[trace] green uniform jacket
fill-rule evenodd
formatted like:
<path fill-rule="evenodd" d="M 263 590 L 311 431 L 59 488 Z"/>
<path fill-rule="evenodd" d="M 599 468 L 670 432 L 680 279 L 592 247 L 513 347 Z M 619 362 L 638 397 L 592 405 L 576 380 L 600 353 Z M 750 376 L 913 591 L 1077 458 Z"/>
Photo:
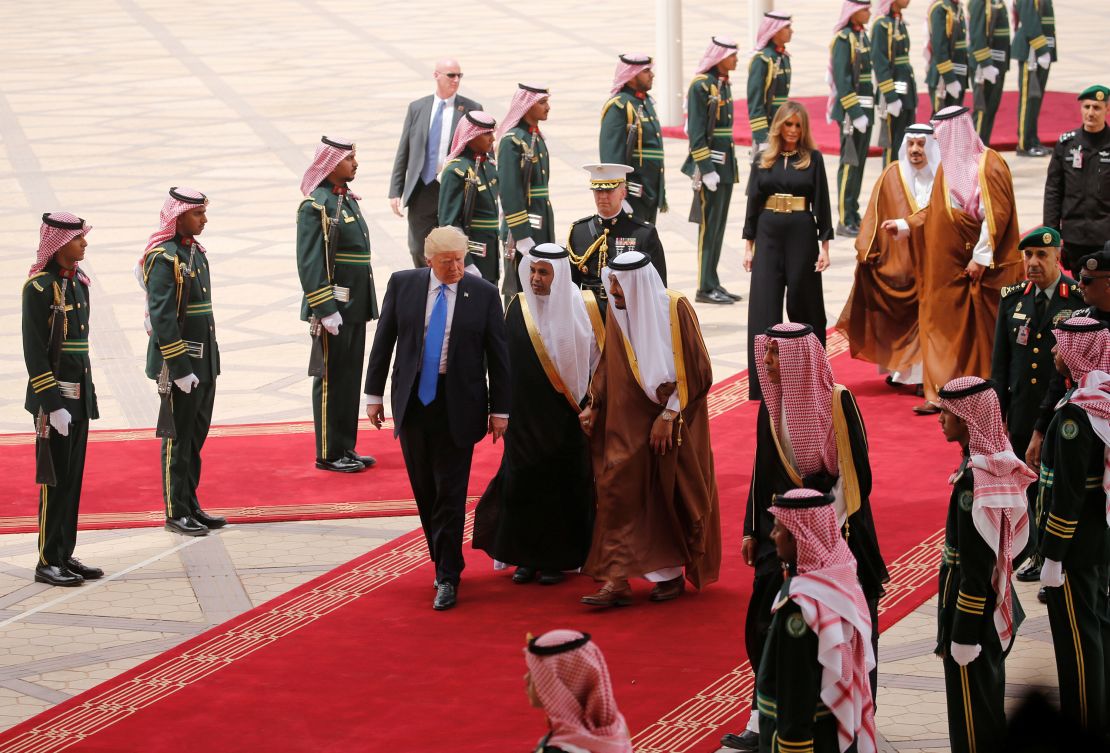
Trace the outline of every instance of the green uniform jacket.
<path fill-rule="evenodd" d="M 928 11 L 928 24 L 931 52 L 926 81 L 931 92 L 936 90 L 941 79 L 946 84 L 956 81 L 960 83 L 962 92 L 968 89 L 967 67 L 968 61 L 967 22 L 962 6 L 949 0 L 934 0 Z"/>
<path fill-rule="evenodd" d="M 696 168 L 703 176 L 713 172 L 719 173 L 722 182 L 736 183 L 740 178 L 735 156 L 733 136 L 733 100 L 729 81 L 718 77 L 717 71 L 713 69 L 708 72 L 695 76 L 689 87 L 687 97 L 689 153 L 681 169 L 684 175 L 693 177 Z M 715 96 L 720 98 L 715 110 L 716 116 L 711 136 L 707 141 L 708 109 L 710 98 Z"/>
<path fill-rule="evenodd" d="M 486 158 L 476 165 L 476 157 L 469 149 L 465 149 L 458 157 L 447 162 L 440 176 L 440 187 L 438 211 L 438 221 L 441 226 L 454 225 L 467 233 L 471 253 L 484 258 L 488 256 L 499 258 L 498 211 L 498 178 L 495 166 Z M 463 215 L 466 180 L 477 178 L 477 195 L 469 229 L 463 226 Z"/>
<path fill-rule="evenodd" d="M 835 35 L 830 46 L 832 78 L 836 91 L 836 99 L 833 104 L 831 115 L 834 122 L 842 123 L 846 115 L 851 121 L 865 114 L 873 124 L 874 94 L 870 40 L 865 30 L 855 30 L 849 25 Z"/>
<path fill-rule="evenodd" d="M 629 194 L 635 196 L 637 191 L 646 204 L 659 208 L 666 208 L 664 172 L 663 142 L 660 126 L 652 98 L 646 95 L 641 99 L 632 88 L 626 86 L 604 104 L 602 111 L 599 138 L 599 160 L 604 163 L 626 164 L 633 167 L 633 172 L 626 177 Z M 626 151 L 628 128 L 632 124 L 637 136 L 630 155 Z"/>
<path fill-rule="evenodd" d="M 99 416 L 89 357 L 89 288 L 75 276 L 70 279 L 65 295 L 66 319 L 58 371 L 53 372 L 49 354 L 49 344 L 53 312 L 50 307 L 61 302 L 61 267 L 52 259 L 42 271 L 30 277 L 22 288 L 22 329 L 24 358 L 29 378 L 25 402 L 25 410 L 36 416 L 40 407 L 47 413 L 63 408 L 69 411 L 74 420 L 95 419 Z M 56 380 L 80 384 L 80 399 L 64 398 L 60 392 Z"/>
<path fill-rule="evenodd" d="M 1027 62 L 1031 47 L 1037 57 L 1047 52 L 1052 62 L 1057 60 L 1057 45 L 1055 33 L 1055 24 L 1052 0 L 1015 0 L 1014 9 L 1019 23 L 1014 33 L 1012 48 L 1013 58 L 1020 62 Z"/>
<path fill-rule="evenodd" d="M 753 56 L 749 63 L 747 85 L 747 103 L 749 122 L 753 143 L 762 143 L 767 141 L 770 125 L 779 107 L 789 99 L 791 79 L 790 57 L 787 53 L 778 51 L 775 45 L 769 44 Z"/>
<path fill-rule="evenodd" d="M 532 143 L 532 134 L 523 122 L 508 131 L 501 139 L 497 151 L 497 172 L 499 180 L 501 205 L 507 227 L 516 241 L 530 237 L 536 245 L 554 241 L 554 216 L 549 196 L 550 158 L 543 135 L 537 131 L 528 186 L 523 186 L 523 166 L 526 152 Z"/>
<path fill-rule="evenodd" d="M 215 381 L 220 372 L 220 361 L 214 325 L 210 271 L 206 255 L 199 250 L 195 253 L 183 328 L 178 326 L 179 280 L 183 279 L 189 260 L 190 248 L 179 236 L 147 252 L 142 263 L 151 325 L 153 330 L 148 346 L 146 373 L 149 378 L 157 379 L 164 359 L 168 365 L 171 379 L 178 379 L 193 373 L 202 383 Z"/>
<path fill-rule="evenodd" d="M 1105 445 L 1095 432 L 1085 410 L 1066 402 L 1057 412 L 1050 425 L 1042 448 L 1041 491 L 1045 511 L 1040 548 L 1043 557 L 1064 563 L 1064 571 L 1110 564 L 1110 531 L 1106 519 L 1106 496 L 1102 484 L 1105 455 Z"/>
<path fill-rule="evenodd" d="M 1054 358 L 1051 351 L 1055 344 L 1052 328 L 1060 321 L 1071 317 L 1075 309 L 1084 305 L 1077 283 L 1063 274 L 1058 282 L 1053 296 L 1048 302 L 1044 321 L 1035 321 L 1037 287 L 1029 280 L 1002 288 L 991 363 L 991 378 L 997 385 L 1002 412 L 1007 421 L 1008 431 L 1019 457 L 1023 456 L 1040 410 L 1040 406 L 1055 371 Z M 1028 326 L 1025 345 L 1020 343 L 1021 328 Z"/>
<path fill-rule="evenodd" d="M 371 264 L 371 252 L 368 229 L 357 202 L 349 193 L 345 195 L 335 254 L 335 264 L 332 279 L 328 279 L 325 240 L 326 230 L 335 215 L 339 197 L 331 183 L 326 180 L 299 205 L 297 220 L 297 267 L 304 295 L 301 308 L 301 319 L 306 322 L 313 313 L 320 319 L 338 311 L 345 322 L 365 322 L 378 317 L 378 307 Z M 332 285 L 349 288 L 349 300 L 345 302 L 336 301 Z"/>
<path fill-rule="evenodd" d="M 1008 70 L 1010 58 L 1010 28 L 1006 5 L 1002 0 L 970 0 L 968 7 L 968 27 L 970 38 L 970 63 L 972 71 L 980 65 L 993 65 L 1003 72 Z"/>
<path fill-rule="evenodd" d="M 910 58 L 910 40 L 906 25 L 900 16 L 896 17 L 892 14 L 878 18 L 871 27 L 871 59 L 878 93 L 888 104 L 900 99 L 903 104 L 902 116 L 916 112 L 917 96 L 916 82 Z M 901 145 L 892 145 L 897 150 Z"/>

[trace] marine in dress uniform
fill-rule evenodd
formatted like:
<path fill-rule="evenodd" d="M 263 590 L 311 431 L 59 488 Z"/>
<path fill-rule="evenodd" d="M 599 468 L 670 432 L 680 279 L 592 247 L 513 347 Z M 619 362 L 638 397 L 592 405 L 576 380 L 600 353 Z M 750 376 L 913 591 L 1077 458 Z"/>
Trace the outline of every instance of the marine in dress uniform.
<path fill-rule="evenodd" d="M 757 37 L 754 50 L 748 65 L 747 94 L 748 117 L 753 146 L 764 144 L 768 138 L 770 125 L 779 107 L 789 99 L 791 76 L 790 56 L 785 46 L 792 37 L 792 16 L 771 10 L 765 13 Z"/>
<path fill-rule="evenodd" d="M 173 187 L 162 208 L 160 229 L 150 236 L 141 264 L 152 333 L 147 347 L 146 376 L 158 381 L 164 364 L 168 370 L 170 398 L 175 437 L 163 436 L 161 451 L 162 494 L 166 517 L 165 530 L 189 536 L 202 536 L 227 524 L 224 518 L 206 514 L 200 506 L 197 493 L 201 478 L 201 452 L 211 424 L 220 358 L 213 317 L 211 275 L 205 249 L 196 238 L 206 225 L 207 196 L 192 189 Z"/>
<path fill-rule="evenodd" d="M 634 169 L 627 179 L 627 201 L 634 217 L 654 225 L 659 211 L 667 211 L 664 174 L 663 143 L 661 128 L 650 91 L 654 75 L 652 58 L 646 55 L 622 54 L 619 58 L 610 98 L 602 108 L 599 148 L 600 162 L 630 165 Z"/>
<path fill-rule="evenodd" d="M 596 164 L 583 167 L 591 174 L 590 186 L 598 208 L 598 213 L 578 220 L 572 224 L 567 244 L 573 281 L 582 289 L 593 291 L 602 315 L 606 314 L 608 301 L 601 275 L 609 260 L 626 251 L 638 251 L 648 256 L 666 287 L 667 274 L 664 250 L 655 227 L 626 211 L 622 206 L 629 166 L 617 164 Z"/>
<path fill-rule="evenodd" d="M 926 82 L 933 104 L 933 114 L 947 107 L 962 104 L 964 92 L 968 89 L 968 56 L 967 23 L 963 8 L 958 0 L 933 0 L 928 12 L 929 39 L 926 54 L 928 65 Z"/>
<path fill-rule="evenodd" d="M 730 304 L 741 298 L 722 288 L 717 272 L 733 187 L 739 178 L 733 139 L 733 102 L 729 75 L 737 66 L 737 44 L 730 39 L 714 36 L 696 69 L 697 73 L 688 88 L 687 97 L 689 152 L 681 171 L 692 179 L 695 194 L 691 220 L 696 216 L 699 225 L 698 244 L 698 287 L 695 300 L 703 303 Z"/>
<path fill-rule="evenodd" d="M 1077 96 L 1081 103 L 1083 124 L 1081 128 L 1063 133 L 1055 145 L 1050 159 L 1044 193 L 1044 224 L 1060 229 L 1063 240 L 1063 259 L 1066 267 L 1077 274 L 1081 257 L 1101 250 L 1105 241 L 1110 240 L 1110 130 L 1106 126 L 1107 105 L 1110 101 L 1110 88 L 1094 84 Z"/>
<path fill-rule="evenodd" d="M 995 118 L 1002 96 L 1004 82 L 1010 60 L 1010 28 L 1005 0 L 970 0 L 968 6 L 968 27 L 970 39 L 970 63 L 974 118 L 977 132 L 984 144 L 989 146 Z"/>
<path fill-rule="evenodd" d="M 354 473 L 375 464 L 374 457 L 358 455 L 355 450 L 367 322 L 378 317 L 368 229 L 358 204 L 359 197 L 347 188 L 357 170 L 354 143 L 341 139 L 323 138 L 301 183 L 303 198 L 297 211 L 297 270 L 304 295 L 301 306 L 301 320 L 320 323 L 324 362 L 323 373 L 313 377 L 312 403 L 316 438 L 316 467 L 322 470 Z"/>
<path fill-rule="evenodd" d="M 1049 151 L 1040 141 L 1037 130 L 1040 110 L 1047 84 L 1051 63 L 1057 60 L 1057 50 L 1052 0 L 1014 0 L 1015 31 L 1012 46 L 1012 55 L 1018 66 L 1019 99 L 1018 106 L 1018 130 L 1017 155 L 1037 157 L 1048 155 Z"/>
<path fill-rule="evenodd" d="M 497 171 L 488 156 L 493 143 L 494 118 L 481 111 L 474 111 L 466 114 L 463 122 L 458 129 L 439 180 L 440 186 L 438 217 L 442 225 L 455 225 L 464 231 L 468 239 L 467 265 L 474 265 L 484 279 L 496 285 L 500 272 L 499 203 Z"/>
<path fill-rule="evenodd" d="M 47 432 L 56 483 L 38 485 L 38 542 L 35 581 L 56 586 L 73 586 L 104 576 L 101 569 L 84 565 L 73 556 L 76 542 L 78 514 L 90 421 L 99 417 L 89 358 L 90 280 L 77 266 L 85 254 L 85 237 L 92 227 L 68 211 L 43 214 L 37 258 L 22 289 L 22 331 L 24 358 L 29 378 L 24 408 L 36 418 L 36 431 Z"/>
<path fill-rule="evenodd" d="M 837 234 L 852 237 L 858 235 L 861 219 L 859 209 L 859 197 L 874 119 L 874 90 L 872 78 L 871 44 L 865 27 L 870 15 L 870 0 L 844 0 L 840 16 L 830 48 L 830 74 L 829 121 L 840 125 L 840 158 L 837 177 L 839 222 Z"/>
<path fill-rule="evenodd" d="M 915 120 L 918 96 L 913 67 L 910 61 L 910 38 L 902 13 L 910 0 L 880 0 L 879 9 L 880 15 L 873 24 L 871 30 L 871 57 L 878 97 L 876 116 L 880 130 L 879 146 L 883 148 L 883 167 L 896 160 L 906 130 Z"/>

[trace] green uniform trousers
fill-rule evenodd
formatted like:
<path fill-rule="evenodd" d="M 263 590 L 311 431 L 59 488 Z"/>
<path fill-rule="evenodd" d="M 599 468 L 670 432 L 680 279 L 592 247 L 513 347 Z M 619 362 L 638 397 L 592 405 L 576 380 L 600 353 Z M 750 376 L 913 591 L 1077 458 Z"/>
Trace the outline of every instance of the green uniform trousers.
<path fill-rule="evenodd" d="M 1066 578 L 1062 587 L 1046 589 L 1048 613 L 1057 665 L 1061 708 L 1064 714 L 1095 735 L 1105 734 L 1110 728 L 1110 610 L 1107 593 L 1110 582 L 1110 569 L 1105 565 L 1086 565 L 1072 570 L 1064 567 Z"/>
<path fill-rule="evenodd" d="M 1005 680 L 1004 654 L 997 635 L 992 628 L 983 643 L 980 655 L 963 668 L 948 655 L 943 660 L 947 704 L 951 753 L 982 753 L 1000 750 L 1006 731 L 1004 704 Z"/>
<path fill-rule="evenodd" d="M 699 275 L 698 292 L 710 293 L 720 286 L 718 268 L 733 188 L 733 184 L 723 177 L 715 192 L 704 188 L 700 190 L 701 213 L 698 243 Z"/>
<path fill-rule="evenodd" d="M 863 133 L 853 127 L 850 134 L 840 133 L 840 148 L 841 160 L 838 167 L 837 182 L 838 192 L 839 223 L 848 226 L 859 226 L 861 221 L 859 209 L 859 198 L 861 190 L 865 163 L 871 138 L 872 125 L 871 122 Z M 854 166 L 845 163 L 843 157 L 850 142 L 854 144 L 858 165 Z M 868 120 L 873 119 L 873 114 L 868 114 Z"/>
<path fill-rule="evenodd" d="M 82 486 L 89 426 L 88 420 L 74 420 L 70 425 L 68 436 L 62 436 L 52 428 L 49 440 L 57 482 L 56 486 L 39 485 L 39 528 L 38 545 L 39 565 L 63 566 L 73 554 L 76 542 L 79 503 Z"/>
<path fill-rule="evenodd" d="M 987 81 L 982 82 L 983 92 L 984 109 L 978 110 L 974 113 L 976 131 L 985 146 L 989 146 L 995 119 L 1002 97 L 1005 78 L 1005 70 L 1000 68 L 997 82 L 993 84 Z"/>
<path fill-rule="evenodd" d="M 173 385 L 171 394 L 173 421 L 177 435 L 175 439 L 163 438 L 161 450 L 161 472 L 164 503 L 167 517 L 176 518 L 193 515 L 200 507 L 196 492 L 200 482 L 201 470 L 201 452 L 211 424 L 216 387 L 215 382 L 200 382 L 187 395 Z"/>
<path fill-rule="evenodd" d="M 1019 89 L 1018 114 L 1018 149 L 1026 150 L 1040 143 L 1037 131 L 1040 111 L 1043 100 L 1043 93 L 1046 89 L 1050 69 L 1046 69 L 1036 66 L 1031 70 L 1024 62 L 1018 65 Z M 1029 96 L 1029 76 L 1036 76 L 1040 86 L 1041 96 L 1035 97 Z"/>
<path fill-rule="evenodd" d="M 340 327 L 338 335 L 323 334 L 325 364 L 324 375 L 313 379 L 313 414 L 315 427 L 316 455 L 318 460 L 334 461 L 342 457 L 346 452 L 355 450 L 361 401 L 362 377 L 366 336 L 366 322 L 344 322 Z"/>
<path fill-rule="evenodd" d="M 915 122 L 916 112 L 904 108 L 902 112 L 897 118 L 887 117 L 880 127 L 888 130 L 889 144 L 883 151 L 883 163 L 884 167 L 897 160 L 900 148 L 907 128 Z"/>

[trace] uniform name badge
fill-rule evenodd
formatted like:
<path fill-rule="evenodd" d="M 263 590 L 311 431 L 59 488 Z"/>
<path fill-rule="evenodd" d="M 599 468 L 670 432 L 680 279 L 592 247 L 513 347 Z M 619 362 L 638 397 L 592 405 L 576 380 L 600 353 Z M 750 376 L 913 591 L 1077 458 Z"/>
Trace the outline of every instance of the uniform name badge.
<path fill-rule="evenodd" d="M 636 197 L 641 197 L 643 193 L 643 184 L 627 181 L 627 192 L 629 196 Z"/>
<path fill-rule="evenodd" d="M 539 214 L 528 213 L 528 217 L 530 226 L 534 229 L 539 230 L 543 229 L 543 216 Z"/>
<path fill-rule="evenodd" d="M 1017 332 L 1016 343 L 1022 346 L 1026 346 L 1029 341 L 1030 329 L 1028 325 L 1023 325 L 1018 328 Z"/>
<path fill-rule="evenodd" d="M 350 288 L 337 285 L 333 285 L 332 288 L 334 300 L 338 302 L 350 302 Z"/>
<path fill-rule="evenodd" d="M 724 165 L 726 161 L 726 153 L 723 151 L 711 150 L 710 154 L 710 158 L 711 162 L 715 164 Z"/>
<path fill-rule="evenodd" d="M 467 240 L 467 250 L 473 257 L 485 258 L 487 254 L 486 244 L 484 243 Z"/>
<path fill-rule="evenodd" d="M 1081 148 L 1077 147 L 1072 149 L 1071 156 L 1071 164 L 1074 169 L 1082 169 L 1083 159 Z"/>
<path fill-rule="evenodd" d="M 628 251 L 636 251 L 637 239 L 633 237 L 618 237 L 613 239 L 616 253 L 615 255 Z"/>

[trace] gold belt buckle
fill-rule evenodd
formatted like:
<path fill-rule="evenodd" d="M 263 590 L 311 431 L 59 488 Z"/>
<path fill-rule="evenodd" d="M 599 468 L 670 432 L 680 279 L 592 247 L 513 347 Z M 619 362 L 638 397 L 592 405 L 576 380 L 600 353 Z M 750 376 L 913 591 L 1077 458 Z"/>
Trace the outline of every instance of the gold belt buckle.
<path fill-rule="evenodd" d="M 771 210 L 776 213 L 789 213 L 792 211 L 791 206 L 791 200 L 792 196 L 788 194 L 776 193 L 770 197 L 768 205 Z"/>

